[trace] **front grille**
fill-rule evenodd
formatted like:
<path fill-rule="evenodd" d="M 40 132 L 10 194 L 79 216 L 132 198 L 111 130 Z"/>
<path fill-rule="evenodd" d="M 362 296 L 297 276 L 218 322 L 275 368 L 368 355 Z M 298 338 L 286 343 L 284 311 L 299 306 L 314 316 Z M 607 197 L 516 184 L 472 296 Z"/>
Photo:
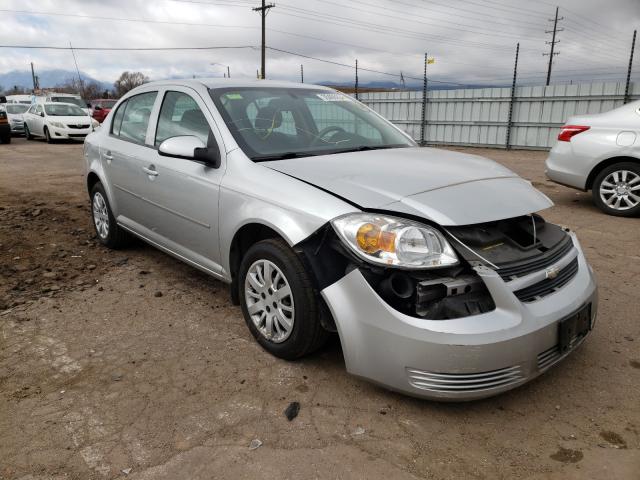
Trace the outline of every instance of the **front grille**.
<path fill-rule="evenodd" d="M 68 124 L 67 127 L 71 129 L 84 129 L 89 128 L 90 125 L 86 124 Z"/>
<path fill-rule="evenodd" d="M 548 251 L 547 251 L 545 255 L 530 262 L 523 262 L 516 265 L 505 267 L 500 267 L 497 271 L 500 276 L 506 281 L 510 281 L 514 278 L 520 277 L 546 268 L 552 265 L 565 256 L 573 247 L 573 241 L 567 234 L 567 237 L 555 247 Z"/>
<path fill-rule="evenodd" d="M 516 383 L 524 379 L 523 373 L 520 365 L 514 366 L 488 372 L 455 374 L 439 373 L 428 372 L 410 368 L 406 369 L 410 384 L 414 387 L 420 389 L 440 393 L 457 393 L 476 392 L 508 386 Z"/>
<path fill-rule="evenodd" d="M 537 366 L 540 371 L 544 370 L 550 367 L 559 361 L 562 357 L 570 352 L 586 335 L 585 334 L 581 334 L 573 337 L 570 342 L 568 350 L 563 355 L 560 351 L 559 345 L 557 344 L 550 348 L 542 352 L 537 355 Z"/>
<path fill-rule="evenodd" d="M 557 276 L 553 279 L 547 278 L 539 282 L 514 292 L 515 296 L 522 302 L 530 302 L 546 296 L 556 291 L 568 283 L 578 272 L 578 259 L 576 258 L 559 271 Z"/>

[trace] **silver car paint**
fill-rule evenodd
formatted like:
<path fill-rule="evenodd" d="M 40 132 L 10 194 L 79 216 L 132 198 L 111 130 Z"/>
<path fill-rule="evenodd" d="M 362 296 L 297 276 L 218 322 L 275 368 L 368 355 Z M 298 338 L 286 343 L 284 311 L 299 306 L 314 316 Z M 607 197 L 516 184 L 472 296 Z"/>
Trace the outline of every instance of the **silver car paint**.
<path fill-rule="evenodd" d="M 480 223 L 522 215 L 548 208 L 554 204 L 548 198 L 510 170 L 496 163 L 482 157 L 435 149 L 416 147 L 366 152 L 357 152 L 270 162 L 269 167 L 300 179 L 346 198 L 363 208 L 392 210 L 421 216 L 444 226 Z M 473 198 L 473 202 L 463 200 Z"/>
<path fill-rule="evenodd" d="M 155 82 L 133 90 L 122 99 L 147 91 L 158 91 L 147 135 L 146 147 L 116 139 L 109 134 L 114 108 L 100 130 L 90 135 L 85 142 L 86 173 L 97 175 L 105 187 L 117 223 L 157 247 L 226 282 L 231 282 L 230 249 L 235 234 L 245 225 L 258 223 L 276 230 L 289 245 L 295 245 L 337 216 L 358 211 L 358 202 L 403 212 L 414 212 L 447 225 L 474 223 L 498 216 L 511 217 L 549 207 L 552 202 L 512 172 L 488 160 L 431 149 L 399 149 L 316 157 L 332 175 L 322 174 L 319 167 L 304 163 L 310 160 L 254 163 L 240 150 L 209 97 L 206 89 L 231 85 L 221 79 Z M 380 300 L 356 270 L 322 291 L 337 324 L 349 371 L 397 390 L 428 398 L 468 399 L 488 396 L 516 386 L 540 373 L 532 367 L 537 349 L 547 347 L 555 338 L 557 321 L 590 300 L 596 313 L 597 298 L 594 279 L 577 242 L 570 255 L 579 257 L 580 273 L 561 291 L 524 307 L 512 295 L 517 284 L 507 285 L 495 272 L 477 267 L 498 305 L 495 311 L 458 320 L 427 321 L 402 315 Z M 192 161 L 161 158 L 153 147 L 156 116 L 164 92 L 183 88 L 198 100 L 213 130 L 221 150 L 221 167 L 214 171 Z M 510 385 L 484 391 L 443 395 L 412 387 L 404 370 L 411 368 L 431 371 L 482 372 L 500 365 L 510 367 L 514 362 L 523 365 L 521 380 Z M 260 80 L 260 86 L 306 88 L 310 86 Z M 536 274 L 518 280 L 519 288 L 538 281 Z M 233 86 L 255 85 L 255 81 L 233 81 Z M 482 208 L 499 210 L 483 214 Z M 147 170 L 155 170 L 158 175 L 149 175 Z M 422 166 L 434 164 L 433 171 Z M 350 166 L 353 160 L 361 169 Z"/>
<path fill-rule="evenodd" d="M 611 111 L 599 114 L 575 116 L 569 118 L 565 123 L 569 125 L 590 125 L 590 129 L 572 137 L 570 142 L 558 141 L 551 150 L 546 161 L 546 175 L 552 180 L 562 184 L 584 190 L 588 189 L 587 180 L 592 172 L 607 160 L 619 157 L 626 157 L 640 161 L 640 101 L 635 101 Z"/>

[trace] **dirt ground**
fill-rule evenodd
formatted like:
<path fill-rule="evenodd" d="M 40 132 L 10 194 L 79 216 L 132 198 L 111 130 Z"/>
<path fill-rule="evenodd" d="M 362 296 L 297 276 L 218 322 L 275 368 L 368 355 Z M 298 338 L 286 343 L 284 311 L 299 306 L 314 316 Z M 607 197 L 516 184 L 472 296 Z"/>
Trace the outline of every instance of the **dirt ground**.
<path fill-rule="evenodd" d="M 636 302 L 640 293 L 640 219 L 622 219 L 602 215 L 591 203 L 590 195 L 552 184 L 543 178 L 544 152 L 468 150 L 497 160 L 530 180 L 557 203 L 544 217 L 575 229 L 599 280 L 601 301 L 596 331 L 574 355 L 535 381 L 516 390 L 488 400 L 462 404 L 442 404 L 418 400 L 389 392 L 346 374 L 338 340 L 334 339 L 320 352 L 295 363 L 278 360 L 267 354 L 253 341 L 224 285 L 141 243 L 121 252 L 108 251 L 98 245 L 92 228 L 79 145 L 17 140 L 0 148 L 0 479 L 252 479 L 256 478 L 335 479 L 454 479 L 463 478 L 640 479 L 640 324 Z M 282 413 L 291 401 L 301 402 L 300 415 L 291 422 Z M 255 438 L 263 443 L 257 450 L 248 448 Z"/>

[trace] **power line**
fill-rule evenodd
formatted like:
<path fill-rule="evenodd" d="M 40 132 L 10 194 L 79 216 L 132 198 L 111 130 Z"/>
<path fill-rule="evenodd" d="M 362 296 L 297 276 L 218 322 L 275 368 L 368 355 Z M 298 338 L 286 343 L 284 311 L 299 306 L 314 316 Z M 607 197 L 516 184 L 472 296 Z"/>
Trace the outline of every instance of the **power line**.
<path fill-rule="evenodd" d="M 51 46 L 37 45 L 0 45 L 0 48 L 29 49 L 58 50 L 73 50 L 77 51 L 81 50 L 86 51 L 178 51 L 201 50 L 239 49 L 256 49 L 259 47 L 253 45 L 239 46 L 213 46 L 191 47 L 72 47 Z"/>
<path fill-rule="evenodd" d="M 299 53 L 273 47 L 267 46 L 267 49 L 300 57 L 314 60 L 326 63 L 349 68 L 354 69 L 354 65 L 334 61 Z M 400 77 L 399 73 L 394 73 L 371 69 L 365 68 L 359 66 L 358 71 L 365 71 L 395 77 Z M 468 86 L 465 84 L 455 82 L 434 80 L 435 79 L 429 79 L 431 82 L 462 86 Z M 422 77 L 404 75 L 404 78 L 407 78 L 417 80 L 422 80 Z"/>

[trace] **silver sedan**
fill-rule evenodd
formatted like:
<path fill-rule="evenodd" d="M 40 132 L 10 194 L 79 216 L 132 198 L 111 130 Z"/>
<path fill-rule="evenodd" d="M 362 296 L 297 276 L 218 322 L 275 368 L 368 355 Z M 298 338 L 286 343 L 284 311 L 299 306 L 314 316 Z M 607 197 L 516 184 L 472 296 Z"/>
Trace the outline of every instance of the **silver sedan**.
<path fill-rule="evenodd" d="M 570 117 L 558 136 L 558 142 L 552 149 L 546 162 L 546 174 L 552 180 L 558 183 L 585 191 L 591 190 L 595 204 L 605 213 L 618 216 L 637 216 L 640 212 L 640 101 L 636 101 L 605 113 Z"/>
<path fill-rule="evenodd" d="M 410 395 L 447 400 L 466 400 L 490 396 L 524 384 L 566 357 L 582 343 L 594 326 L 598 303 L 595 279 L 574 233 L 545 221 L 537 212 L 552 206 L 551 201 L 529 183 L 499 164 L 477 156 L 419 147 L 409 136 L 353 98 L 325 87 L 280 82 L 207 79 L 148 83 L 126 94 L 109 114 L 101 128 L 85 140 L 86 179 L 97 237 L 108 248 L 123 248 L 131 234 L 230 285 L 231 300 L 240 305 L 249 331 L 266 352 L 291 361 L 319 349 L 332 332 L 339 335 L 348 372 Z"/>

